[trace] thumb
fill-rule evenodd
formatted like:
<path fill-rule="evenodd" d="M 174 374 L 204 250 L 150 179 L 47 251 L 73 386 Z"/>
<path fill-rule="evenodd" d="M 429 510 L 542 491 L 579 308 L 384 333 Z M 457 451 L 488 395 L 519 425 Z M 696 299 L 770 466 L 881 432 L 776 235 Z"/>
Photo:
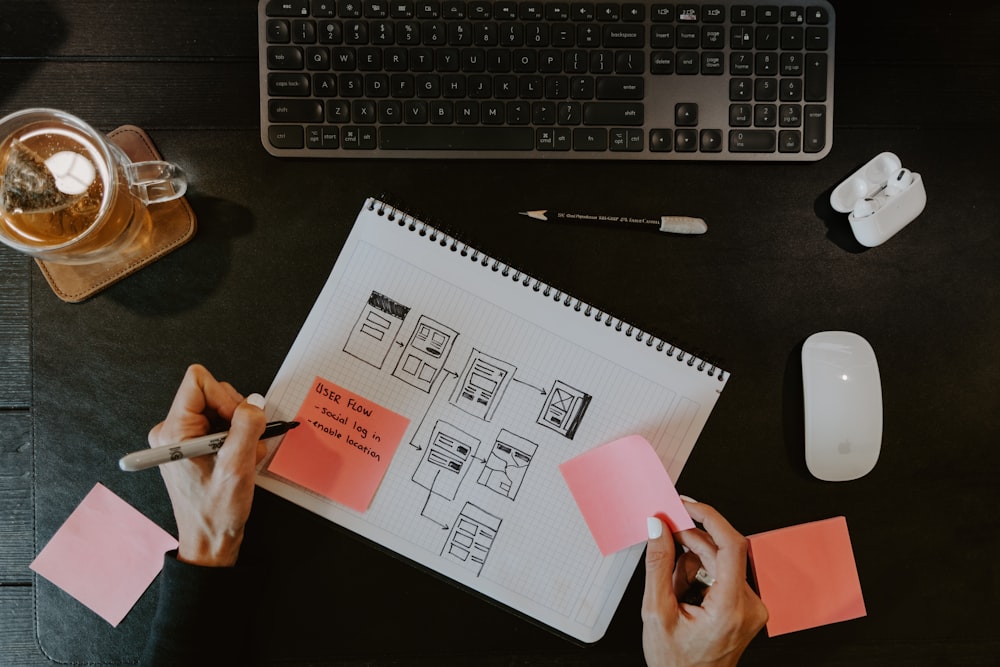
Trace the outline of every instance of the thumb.
<path fill-rule="evenodd" d="M 643 600 L 643 614 L 675 615 L 678 609 L 673 587 L 673 574 L 675 558 L 675 548 L 672 534 L 664 522 L 656 517 L 649 517 L 647 521 L 649 538 L 645 558 L 645 580 Z"/>

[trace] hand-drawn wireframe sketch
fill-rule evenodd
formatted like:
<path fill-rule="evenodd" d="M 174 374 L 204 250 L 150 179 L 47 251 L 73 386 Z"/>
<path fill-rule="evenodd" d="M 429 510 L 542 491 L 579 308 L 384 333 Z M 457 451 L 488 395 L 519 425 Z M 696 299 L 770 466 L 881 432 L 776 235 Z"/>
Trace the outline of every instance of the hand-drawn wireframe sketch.
<path fill-rule="evenodd" d="M 479 576 L 499 531 L 502 520 L 470 502 L 466 502 L 446 540 L 441 555 L 450 560 L 462 564 Z"/>
<path fill-rule="evenodd" d="M 556 379 L 536 422 L 561 434 L 568 439 L 573 439 L 592 397 L 586 393 Z"/>
<path fill-rule="evenodd" d="M 435 425 L 422 459 L 412 477 L 413 481 L 436 494 L 454 501 L 459 487 L 467 472 L 480 444 L 480 440 L 449 423 L 438 420 Z"/>
<path fill-rule="evenodd" d="M 492 418 L 501 399 L 516 370 L 512 364 L 486 354 L 474 347 L 449 402 L 453 405 L 472 415 L 489 422 Z"/>
<path fill-rule="evenodd" d="M 447 359 L 458 333 L 452 329 L 431 319 L 425 315 L 421 315 L 411 336 L 405 347 L 392 375 L 428 393 Z"/>
<path fill-rule="evenodd" d="M 514 501 L 538 445 L 502 428 L 478 478 L 478 483 Z"/>
<path fill-rule="evenodd" d="M 399 330 L 410 308 L 373 290 L 349 336 L 344 348 L 344 352 L 381 369 Z"/>

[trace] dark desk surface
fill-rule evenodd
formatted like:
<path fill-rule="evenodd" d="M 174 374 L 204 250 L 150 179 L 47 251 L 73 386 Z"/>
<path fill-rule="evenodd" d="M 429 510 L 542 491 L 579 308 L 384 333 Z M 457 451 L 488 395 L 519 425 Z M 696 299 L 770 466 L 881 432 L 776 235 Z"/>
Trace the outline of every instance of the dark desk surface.
<path fill-rule="evenodd" d="M 112 630 L 26 569 L 35 553 L 90 487 L 99 480 L 169 529 L 174 528 L 158 476 L 124 476 L 113 465 L 163 413 L 187 362 L 199 360 L 246 391 L 265 390 L 333 262 L 363 197 L 386 192 L 522 268 L 623 318 L 720 363 L 733 375 L 679 481 L 682 492 L 717 505 L 745 534 L 841 514 L 848 519 L 868 610 L 863 619 L 773 639 L 758 636 L 743 660 L 746 665 L 992 665 L 1000 663 L 995 626 L 1000 539 L 995 476 L 1000 461 L 997 332 L 1000 328 L 998 138 L 1000 59 L 995 42 L 1000 6 L 944 8 L 940 3 L 839 3 L 834 146 L 829 158 L 807 165 L 298 161 L 269 158 L 258 140 L 255 8 L 253 2 L 132 2 L 5 0 L 0 7 L 0 115 L 29 106 L 63 107 L 107 131 L 126 122 L 146 128 L 164 155 L 188 169 L 201 231 L 189 245 L 81 306 L 58 302 L 33 264 L 3 248 L 0 261 L 0 662 L 23 665 L 61 661 L 126 662 L 135 654 L 155 595 L 149 594 L 119 630 Z M 321 664 L 639 664 L 641 573 L 635 577 L 606 638 L 591 648 L 576 647 L 364 544 L 310 514 L 260 492 L 247 556 L 271 572 L 260 579 L 261 660 L 298 660 Z M 882 367 L 885 419 L 883 455 L 875 471 L 856 483 L 826 484 L 812 478 L 803 465 L 799 349 L 807 335 L 824 329 L 854 330 L 872 341 Z M 831 187 L 883 149 L 893 151 L 925 181 L 929 201 L 925 213 L 886 245 L 864 251 L 827 203 Z M 711 225 L 708 236 L 685 239 L 598 228 L 556 229 L 513 215 L 519 209 L 572 206 L 587 210 L 638 214 L 669 210 L 701 214 Z"/>

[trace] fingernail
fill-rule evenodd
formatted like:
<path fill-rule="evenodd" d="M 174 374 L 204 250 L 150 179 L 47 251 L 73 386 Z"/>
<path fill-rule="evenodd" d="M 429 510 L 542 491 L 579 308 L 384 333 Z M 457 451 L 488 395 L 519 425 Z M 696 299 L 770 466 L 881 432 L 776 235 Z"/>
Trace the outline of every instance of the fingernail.
<path fill-rule="evenodd" d="M 690 497 L 685 495 L 679 495 L 679 496 L 682 500 L 683 501 L 689 503 L 697 503 L 699 502 Z"/>
<path fill-rule="evenodd" d="M 266 405 L 266 401 L 264 397 L 258 393 L 253 393 L 246 398 L 246 402 L 260 409 L 264 409 Z"/>
<path fill-rule="evenodd" d="M 658 517 L 647 517 L 647 527 L 649 539 L 656 539 L 662 536 L 663 532 L 663 523 Z"/>

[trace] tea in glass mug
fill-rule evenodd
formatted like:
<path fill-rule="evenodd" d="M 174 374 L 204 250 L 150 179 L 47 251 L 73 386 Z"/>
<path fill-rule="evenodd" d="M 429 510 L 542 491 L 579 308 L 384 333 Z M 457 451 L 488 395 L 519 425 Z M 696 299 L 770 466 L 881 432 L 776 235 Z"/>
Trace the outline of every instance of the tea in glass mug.
<path fill-rule="evenodd" d="M 132 162 L 124 152 L 80 119 L 61 111 L 50 109 L 29 109 L 0 118 L 0 238 L 6 245 L 37 258 L 58 263 L 80 264 L 104 261 L 140 243 L 152 224 L 146 206 L 182 197 L 188 187 L 183 172 L 174 164 L 160 161 Z"/>

